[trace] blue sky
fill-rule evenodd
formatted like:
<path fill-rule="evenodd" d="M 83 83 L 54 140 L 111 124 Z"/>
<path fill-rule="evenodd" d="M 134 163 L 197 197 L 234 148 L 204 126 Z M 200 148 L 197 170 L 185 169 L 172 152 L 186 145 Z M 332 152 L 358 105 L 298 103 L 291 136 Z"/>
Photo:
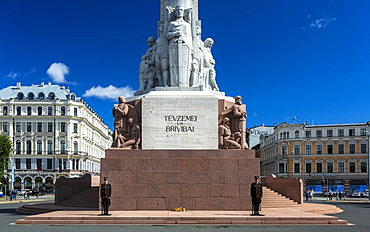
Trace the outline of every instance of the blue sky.
<path fill-rule="evenodd" d="M 247 128 L 262 124 L 271 125 L 285 121 L 292 123 L 295 116 L 299 124 L 304 122 L 317 124 L 332 123 L 365 122 L 370 120 L 369 94 L 370 72 L 370 0 L 238 0 L 225 2 L 220 0 L 199 0 L 199 18 L 202 22 L 202 39 L 209 37 L 214 38 L 213 55 L 216 61 L 217 82 L 220 90 L 230 96 L 241 95 L 248 111 Z M 37 84 L 41 82 L 50 82 L 70 87 L 71 91 L 82 97 L 103 119 L 112 128 L 113 121 L 111 109 L 118 95 L 129 95 L 138 88 L 138 70 L 141 57 L 147 49 L 146 41 L 149 36 L 157 36 L 157 22 L 160 16 L 160 0 L 131 1 L 115 0 L 16 0 L 10 1 L 0 0 L 0 89 L 20 81 L 24 85 Z"/>

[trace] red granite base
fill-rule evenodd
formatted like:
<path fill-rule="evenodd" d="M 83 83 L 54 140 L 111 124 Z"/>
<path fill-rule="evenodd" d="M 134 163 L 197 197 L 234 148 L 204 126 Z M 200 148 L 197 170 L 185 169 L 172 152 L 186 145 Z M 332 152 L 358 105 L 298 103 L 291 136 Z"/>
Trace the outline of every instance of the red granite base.
<path fill-rule="evenodd" d="M 250 185 L 254 180 L 254 176 L 259 175 L 259 159 L 255 158 L 254 150 L 139 150 L 107 149 L 105 158 L 101 159 L 101 183 L 103 177 L 108 176 L 112 187 L 111 210 L 169 210 L 180 206 L 193 210 L 251 210 Z"/>

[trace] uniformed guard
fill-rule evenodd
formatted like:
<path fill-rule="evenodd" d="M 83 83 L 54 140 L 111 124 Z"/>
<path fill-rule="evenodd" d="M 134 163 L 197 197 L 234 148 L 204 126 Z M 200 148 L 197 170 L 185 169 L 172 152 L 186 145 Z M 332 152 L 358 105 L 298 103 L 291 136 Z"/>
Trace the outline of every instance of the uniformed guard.
<path fill-rule="evenodd" d="M 111 215 L 109 214 L 108 213 L 108 208 L 111 204 L 110 200 L 111 194 L 111 186 L 108 182 L 108 177 L 104 177 L 104 182 L 101 186 L 101 202 L 103 210 L 103 215 Z"/>
<path fill-rule="evenodd" d="M 263 184 L 259 183 L 259 177 L 257 176 L 255 176 L 255 182 L 251 184 L 251 189 L 252 207 L 252 215 L 262 215 L 258 213 L 260 212 L 259 211 L 260 205 L 262 197 L 262 185 Z"/>

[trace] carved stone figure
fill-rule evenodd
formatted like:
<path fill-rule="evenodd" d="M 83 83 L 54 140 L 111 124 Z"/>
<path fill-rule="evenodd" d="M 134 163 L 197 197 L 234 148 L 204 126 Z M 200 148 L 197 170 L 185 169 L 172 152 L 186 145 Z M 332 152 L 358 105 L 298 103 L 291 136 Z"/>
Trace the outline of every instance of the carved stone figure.
<path fill-rule="evenodd" d="M 223 123 L 221 125 L 220 124 L 218 129 L 219 135 L 219 148 L 222 149 L 240 149 L 241 147 L 241 145 L 239 143 L 241 137 L 240 132 L 238 132 L 232 133 L 231 129 L 230 128 L 230 120 L 227 116 L 223 119 Z"/>
<path fill-rule="evenodd" d="M 146 60 L 146 56 L 144 55 L 141 60 L 139 68 L 139 82 L 140 90 L 145 90 L 147 88 L 148 82 L 147 76 L 146 74 L 149 68 L 147 63 Z"/>
<path fill-rule="evenodd" d="M 160 34 L 160 35 L 156 42 L 155 49 L 155 63 L 157 75 L 158 85 L 161 86 L 167 87 L 169 84 L 169 77 L 168 56 L 168 41 L 165 34 L 164 33 L 164 24 L 161 24 L 159 28 Z"/>
<path fill-rule="evenodd" d="M 180 6 L 176 6 L 175 10 L 171 7 L 167 7 L 171 16 L 171 11 L 175 11 L 174 12 L 175 19 L 169 22 L 168 27 L 167 38 L 169 41 L 169 58 L 171 86 L 188 87 L 189 83 L 191 67 L 192 51 L 192 41 L 191 26 L 189 22 L 185 20 L 185 12 L 187 16 L 186 18 L 189 19 L 190 9 L 185 10 Z"/>
<path fill-rule="evenodd" d="M 128 129 L 126 134 L 124 136 L 120 135 L 120 138 L 123 143 L 122 142 L 121 148 L 128 148 L 137 149 L 139 148 L 139 144 L 141 140 L 140 137 L 140 128 L 133 118 L 129 118 L 128 121 L 127 129 Z"/>
<path fill-rule="evenodd" d="M 232 125 L 232 131 L 235 132 L 240 132 L 241 134 L 242 139 L 241 140 L 241 144 L 243 148 L 248 148 L 248 146 L 246 142 L 246 119 L 247 115 L 246 111 L 242 105 L 242 97 L 240 96 L 236 96 L 235 99 L 235 103 L 232 109 L 233 120 Z"/>
<path fill-rule="evenodd" d="M 155 48 L 154 46 L 156 41 L 154 37 L 149 37 L 147 41 L 149 48 L 146 53 L 145 56 L 145 63 L 147 66 L 146 65 L 145 75 L 146 77 L 145 78 L 147 81 L 146 89 L 153 89 L 151 88 L 155 87 L 156 72 L 155 61 Z"/>
<path fill-rule="evenodd" d="M 204 86 L 207 88 L 217 91 L 219 91 L 219 89 L 217 85 L 215 80 L 216 74 L 216 72 L 214 68 L 215 64 L 215 61 L 211 52 L 211 47 L 212 47 L 214 43 L 213 39 L 209 38 L 207 38 L 204 43 L 204 47 L 205 47 L 203 54 L 204 58 L 204 67 L 203 72 Z"/>
<path fill-rule="evenodd" d="M 204 44 L 200 37 L 201 33 L 201 28 L 200 26 L 196 26 L 196 41 L 192 43 L 194 43 L 194 49 L 192 59 L 192 69 L 190 81 L 190 85 L 193 86 L 200 86 L 200 85 L 204 86 L 204 83 L 202 73 L 204 61 L 203 60 Z"/>

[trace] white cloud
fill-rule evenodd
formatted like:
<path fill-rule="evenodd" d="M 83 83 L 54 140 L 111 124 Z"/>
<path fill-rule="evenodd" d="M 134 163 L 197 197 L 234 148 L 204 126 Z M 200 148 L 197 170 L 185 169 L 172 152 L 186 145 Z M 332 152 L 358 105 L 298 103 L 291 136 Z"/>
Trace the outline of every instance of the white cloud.
<path fill-rule="evenodd" d="M 326 18 L 321 18 L 323 19 L 318 19 L 312 23 L 311 22 L 310 27 L 319 28 L 323 28 L 327 26 L 330 22 L 337 20 L 337 18 L 332 18 L 330 19 Z"/>
<path fill-rule="evenodd" d="M 11 77 L 9 78 L 15 79 L 19 74 L 14 72 L 13 70 L 8 74 L 7 73 L 6 77 Z"/>
<path fill-rule="evenodd" d="M 25 74 L 23 75 L 26 76 L 32 73 L 36 72 L 37 71 L 33 68 L 32 68 Z"/>
<path fill-rule="evenodd" d="M 65 83 L 70 84 L 65 78 L 65 76 L 69 74 L 69 67 L 62 63 L 53 63 L 46 72 L 54 82 L 59 83 Z"/>
<path fill-rule="evenodd" d="M 124 87 L 116 87 L 112 85 L 107 86 L 109 87 L 105 87 L 99 86 L 95 87 L 95 86 L 88 90 L 83 94 L 83 97 L 96 97 L 102 99 L 111 99 L 115 100 L 120 96 L 128 97 L 133 96 L 134 92 L 132 88 L 128 86 Z"/>

